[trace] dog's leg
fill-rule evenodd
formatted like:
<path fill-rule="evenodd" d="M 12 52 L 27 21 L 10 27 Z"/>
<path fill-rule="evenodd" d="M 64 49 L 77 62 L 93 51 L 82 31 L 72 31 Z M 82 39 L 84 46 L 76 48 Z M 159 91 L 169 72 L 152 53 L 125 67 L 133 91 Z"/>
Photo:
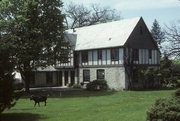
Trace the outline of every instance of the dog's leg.
<path fill-rule="evenodd" d="M 39 107 L 40 107 L 40 103 L 38 102 Z"/>
<path fill-rule="evenodd" d="M 45 107 L 46 105 L 46 100 L 45 102 Z"/>

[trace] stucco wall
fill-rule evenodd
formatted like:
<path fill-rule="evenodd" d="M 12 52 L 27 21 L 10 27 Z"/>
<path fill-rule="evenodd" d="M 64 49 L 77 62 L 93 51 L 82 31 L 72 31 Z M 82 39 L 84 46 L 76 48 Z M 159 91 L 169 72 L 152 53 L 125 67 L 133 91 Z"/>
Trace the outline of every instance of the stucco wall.
<path fill-rule="evenodd" d="M 90 81 L 92 81 L 96 79 L 97 79 L 97 69 L 104 69 L 105 71 L 105 80 L 107 81 L 109 88 L 113 88 L 117 90 L 121 90 L 125 89 L 125 78 L 126 80 L 125 75 L 125 71 L 124 67 L 110 67 L 108 68 L 80 68 L 79 71 L 79 78 L 80 76 L 79 81 L 82 82 L 83 82 L 83 70 L 90 70 Z"/>
<path fill-rule="evenodd" d="M 46 81 L 46 72 L 36 72 L 35 75 L 35 84 L 31 86 L 53 86 L 57 84 L 57 77 L 56 72 L 52 72 L 53 74 L 53 79 L 51 84 L 47 84 Z"/>

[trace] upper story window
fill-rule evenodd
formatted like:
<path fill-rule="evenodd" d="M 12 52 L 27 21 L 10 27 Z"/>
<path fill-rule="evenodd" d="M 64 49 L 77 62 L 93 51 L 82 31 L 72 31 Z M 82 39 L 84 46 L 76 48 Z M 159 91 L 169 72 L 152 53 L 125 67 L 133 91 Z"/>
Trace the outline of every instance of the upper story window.
<path fill-rule="evenodd" d="M 105 73 L 104 69 L 98 69 L 97 72 L 97 79 L 105 79 Z"/>
<path fill-rule="evenodd" d="M 111 60 L 114 61 L 118 61 L 119 59 L 119 49 L 118 48 L 115 48 L 111 49 Z"/>
<path fill-rule="evenodd" d="M 149 49 L 148 53 L 149 59 L 152 59 L 152 50 Z"/>
<path fill-rule="evenodd" d="M 83 70 L 83 81 L 90 81 L 90 70 Z"/>
<path fill-rule="evenodd" d="M 138 49 L 133 49 L 133 59 L 134 61 L 138 61 L 139 59 L 139 53 Z"/>
<path fill-rule="evenodd" d="M 102 50 L 98 50 L 98 60 L 102 60 Z"/>
<path fill-rule="evenodd" d="M 46 83 L 49 84 L 53 83 L 53 72 L 46 72 Z"/>
<path fill-rule="evenodd" d="M 143 33 L 143 29 L 141 25 L 140 27 L 140 33 L 142 36 Z"/>
<path fill-rule="evenodd" d="M 88 51 L 83 51 L 82 54 L 82 62 L 84 63 L 88 62 Z"/>

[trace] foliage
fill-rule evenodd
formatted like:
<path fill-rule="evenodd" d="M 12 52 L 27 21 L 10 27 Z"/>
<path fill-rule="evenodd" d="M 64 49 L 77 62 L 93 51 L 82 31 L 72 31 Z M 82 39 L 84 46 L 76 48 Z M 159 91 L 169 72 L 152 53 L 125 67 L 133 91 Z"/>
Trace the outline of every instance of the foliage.
<path fill-rule="evenodd" d="M 151 30 L 151 34 L 153 38 L 157 43 L 159 48 L 162 49 L 162 44 L 165 40 L 165 34 L 162 30 L 157 20 L 155 19 L 153 23 L 152 29 Z"/>
<path fill-rule="evenodd" d="M 179 88 L 175 91 L 174 96 L 180 98 L 179 95 L 180 97 L 180 88 Z"/>
<path fill-rule="evenodd" d="M 14 66 L 14 65 L 11 61 L 10 57 L 10 53 L 6 50 L 2 49 L 3 48 L 0 43 L 0 113 L 4 111 L 7 107 L 8 109 L 15 105 L 15 100 L 14 93 L 12 85 L 14 80 L 14 75 L 12 75 L 13 70 Z M 1 39 L 0 42 L 1 44 Z"/>
<path fill-rule="evenodd" d="M 89 83 L 88 83 L 86 87 L 87 87 L 87 90 L 92 91 L 103 91 L 108 89 L 108 86 L 106 80 L 95 80 L 93 81 Z"/>
<path fill-rule="evenodd" d="M 137 67 L 133 69 L 134 84 L 136 82 L 141 83 L 143 87 L 141 88 L 146 89 L 150 89 L 159 87 L 159 72 L 157 68 L 140 67 Z"/>
<path fill-rule="evenodd" d="M 169 60 L 167 56 L 164 56 L 161 60 L 160 64 L 160 68 L 151 68 L 143 66 L 144 67 L 137 67 L 133 69 L 133 73 L 134 81 L 136 82 L 140 82 L 142 84 L 144 89 L 153 88 L 163 87 L 168 88 L 178 88 L 180 85 L 180 81 L 179 83 L 180 77 L 180 71 L 177 65 L 173 64 L 171 60 Z"/>
<path fill-rule="evenodd" d="M 167 53 L 173 57 L 179 58 L 180 56 L 180 20 L 178 20 L 178 21 L 170 25 L 166 26 L 165 30 L 166 38 L 168 44 L 168 48 L 166 49 L 168 49 Z"/>
<path fill-rule="evenodd" d="M 1 36 L 4 42 L 3 44 L 12 43 L 15 54 L 14 58 L 17 68 L 21 74 L 22 78 L 25 82 L 25 86 L 27 91 L 29 90 L 30 75 L 30 71 L 40 66 L 46 66 L 54 64 L 58 61 L 59 62 L 67 62 L 70 49 L 69 43 L 64 40 L 64 28 L 63 26 L 64 16 L 61 12 L 62 2 L 59 0 L 2 0 L 0 3 L 0 20 Z"/>
<path fill-rule="evenodd" d="M 79 84 L 75 84 L 74 83 L 73 88 L 84 88 Z"/>
<path fill-rule="evenodd" d="M 180 119 L 180 99 L 179 94 L 180 90 L 178 89 L 175 93 L 174 95 L 176 96 L 166 99 L 160 99 L 156 100 L 155 104 L 147 113 L 147 120 L 150 121 L 160 121 L 158 120 L 165 121 L 179 121 Z"/>
<path fill-rule="evenodd" d="M 117 20 L 121 19 L 120 14 L 117 10 L 106 7 L 102 7 L 97 4 L 92 4 L 92 5 L 87 7 L 82 4 L 83 5 L 77 4 L 75 4 L 71 2 L 71 3 L 66 6 L 65 8 L 66 20 L 65 18 L 67 27 L 72 29 L 73 28 L 79 27 L 92 25 L 100 23 L 104 23 L 110 21 Z"/>

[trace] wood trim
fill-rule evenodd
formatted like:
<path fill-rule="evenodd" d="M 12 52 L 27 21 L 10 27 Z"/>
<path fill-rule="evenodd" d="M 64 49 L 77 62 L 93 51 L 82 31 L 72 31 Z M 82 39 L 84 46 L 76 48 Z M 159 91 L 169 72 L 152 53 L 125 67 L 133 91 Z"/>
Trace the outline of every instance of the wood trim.
<path fill-rule="evenodd" d="M 100 65 L 86 66 L 81 66 L 78 68 L 87 68 L 85 67 L 89 68 L 93 67 L 91 68 L 96 68 L 109 67 L 121 67 L 125 65 L 123 64 L 118 64 L 120 65 L 116 64 L 112 64 L 108 65 Z"/>
<path fill-rule="evenodd" d="M 92 65 L 94 65 L 94 51 L 92 49 Z"/>
<path fill-rule="evenodd" d="M 107 48 L 106 51 L 106 55 L 105 53 L 106 57 L 106 66 L 107 64 Z"/>
<path fill-rule="evenodd" d="M 86 51 L 97 50 L 109 49 L 118 48 L 124 48 L 124 46 L 114 46 L 116 47 L 112 47 L 100 48 L 89 49 L 81 50 L 73 50 L 76 52 Z"/>

